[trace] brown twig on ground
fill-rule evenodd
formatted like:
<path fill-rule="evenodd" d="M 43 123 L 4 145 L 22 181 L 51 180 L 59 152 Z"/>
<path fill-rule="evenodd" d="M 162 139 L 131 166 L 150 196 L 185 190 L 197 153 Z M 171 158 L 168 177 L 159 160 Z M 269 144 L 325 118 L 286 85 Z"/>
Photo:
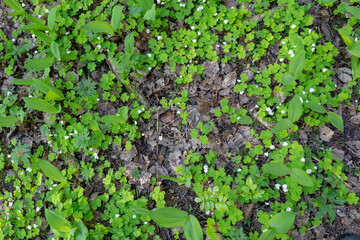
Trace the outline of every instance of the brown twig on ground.
<path fill-rule="evenodd" d="M 269 124 L 265 122 L 255 113 L 248 111 L 249 115 L 251 115 L 251 117 L 256 119 L 259 123 L 268 129 L 272 129 L 272 128 Z"/>

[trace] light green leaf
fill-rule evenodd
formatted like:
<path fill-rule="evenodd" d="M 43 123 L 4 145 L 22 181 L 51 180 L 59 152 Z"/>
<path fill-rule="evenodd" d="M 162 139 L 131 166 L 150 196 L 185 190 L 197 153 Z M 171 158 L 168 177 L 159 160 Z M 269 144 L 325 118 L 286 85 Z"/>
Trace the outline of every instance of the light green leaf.
<path fill-rule="evenodd" d="M 6 221 L 0 217 L 0 231 L 1 229 L 6 223 Z"/>
<path fill-rule="evenodd" d="M 112 115 L 107 115 L 102 117 L 98 120 L 104 123 L 109 123 L 113 124 L 122 123 L 126 121 L 128 119 L 124 119 L 122 116 Z"/>
<path fill-rule="evenodd" d="M 138 214 L 143 215 L 151 216 L 152 212 L 150 210 L 143 208 L 134 208 L 133 211 L 134 211 Z"/>
<path fill-rule="evenodd" d="M 121 70 L 127 66 L 130 61 L 131 57 L 131 55 L 125 55 L 127 54 L 123 55 L 120 59 L 119 63 L 116 67 L 116 70 Z"/>
<path fill-rule="evenodd" d="M 28 63 L 24 65 L 24 68 L 29 69 L 33 69 L 35 71 L 40 71 L 44 70 L 44 69 L 49 67 L 53 64 L 55 60 L 52 58 L 41 58 L 37 59 L 33 59 L 28 62 Z"/>
<path fill-rule="evenodd" d="M 13 79 L 11 82 L 12 84 L 17 85 L 32 85 L 34 80 L 35 79 L 29 78 L 31 79 Z"/>
<path fill-rule="evenodd" d="M 45 101 L 48 101 L 46 102 L 53 100 L 53 99 L 58 100 L 62 100 L 63 98 L 57 94 L 55 93 L 51 90 L 50 91 L 49 90 L 45 96 Z"/>
<path fill-rule="evenodd" d="M 275 162 L 271 162 L 266 164 L 265 165 L 264 163 L 263 168 L 271 174 L 277 177 L 280 176 L 284 176 L 290 173 L 289 168 L 284 165 L 283 163 Z"/>
<path fill-rule="evenodd" d="M 360 20 L 360 8 L 358 7 L 352 6 L 348 6 L 347 8 L 347 12 L 351 13 L 351 14 L 359 20 Z"/>
<path fill-rule="evenodd" d="M 0 200 L 6 199 L 6 197 L 4 195 L 0 194 Z"/>
<path fill-rule="evenodd" d="M 285 72 L 282 77 L 282 83 L 285 84 L 289 84 L 293 83 L 296 79 L 295 75 L 294 77 L 290 72 Z"/>
<path fill-rule="evenodd" d="M 16 0 L 4 0 L 5 3 L 16 12 L 25 12 L 20 3 Z"/>
<path fill-rule="evenodd" d="M 293 123 L 289 118 L 284 118 L 286 119 L 283 119 L 276 123 L 273 127 L 271 131 L 271 132 L 275 134 L 287 129 L 291 127 Z"/>
<path fill-rule="evenodd" d="M 179 179 L 173 177 L 161 175 L 159 175 L 159 177 L 174 181 L 175 182 L 179 184 L 185 184 L 185 180 Z"/>
<path fill-rule="evenodd" d="M 128 55 L 132 55 L 134 51 L 134 33 L 132 32 L 126 36 L 125 41 L 125 53 Z"/>
<path fill-rule="evenodd" d="M 92 22 L 88 22 L 83 28 L 89 31 L 91 31 L 95 33 L 103 33 L 114 34 L 114 29 L 108 22 L 102 21 L 90 21 Z"/>
<path fill-rule="evenodd" d="M 338 29 L 338 31 L 340 35 L 344 41 L 344 42 L 348 48 L 349 49 L 351 49 L 355 43 L 355 41 L 353 37 L 346 33 L 347 32 L 343 29 Z"/>
<path fill-rule="evenodd" d="M 332 125 L 337 128 L 342 132 L 344 132 L 344 124 L 342 118 L 340 116 L 333 112 L 327 112 L 327 114 L 329 118 Z"/>
<path fill-rule="evenodd" d="M 326 113 L 326 109 L 322 106 L 314 102 L 308 102 L 304 104 L 306 105 L 306 106 L 312 110 L 319 113 Z"/>
<path fill-rule="evenodd" d="M 53 211 L 48 209 L 45 209 L 45 216 L 47 221 L 51 228 L 59 232 L 63 232 L 67 233 L 70 232 L 71 226 L 71 224 L 64 218 Z"/>
<path fill-rule="evenodd" d="M 156 6 L 154 3 L 152 7 L 150 10 L 147 10 L 144 16 L 144 19 L 147 20 L 154 21 L 156 16 Z"/>
<path fill-rule="evenodd" d="M 51 31 L 54 30 L 56 19 L 57 8 L 55 7 L 51 9 L 48 15 L 47 22 L 48 22 L 48 26 Z"/>
<path fill-rule="evenodd" d="M 261 234 L 260 238 L 258 239 L 261 240 L 273 240 L 275 238 L 276 234 L 278 234 L 276 230 L 274 229 L 269 229 L 269 230 Z"/>
<path fill-rule="evenodd" d="M 138 4 L 143 8 L 146 10 L 150 10 L 154 4 L 154 0 L 137 0 Z"/>
<path fill-rule="evenodd" d="M 290 121 L 295 122 L 299 120 L 303 113 L 303 107 L 298 95 L 295 95 L 291 101 L 290 101 L 289 105 L 288 116 L 290 120 Z"/>
<path fill-rule="evenodd" d="M 58 168 L 57 168 L 49 162 L 45 160 L 39 159 L 38 161 L 40 169 L 41 169 L 46 176 L 55 181 L 64 182 L 66 181 L 66 178 L 62 176 L 62 175 Z"/>
<path fill-rule="evenodd" d="M 52 39 L 46 34 L 40 31 L 34 31 L 34 33 L 38 39 L 39 39 L 46 45 L 50 46 L 52 41 Z"/>
<path fill-rule="evenodd" d="M 16 122 L 20 121 L 20 119 L 12 116 L 7 116 L 3 117 L 0 117 L 0 128 L 5 127 L 9 127 L 16 123 Z"/>
<path fill-rule="evenodd" d="M 354 56 L 359 58 L 360 56 L 360 42 L 355 42 L 355 44 L 349 49 L 349 53 Z"/>
<path fill-rule="evenodd" d="M 35 97 L 23 97 L 24 102 L 25 100 L 26 105 L 35 110 L 46 112 L 51 114 L 52 113 L 57 113 L 58 111 L 56 108 L 42 99 Z"/>
<path fill-rule="evenodd" d="M 299 53 L 301 54 L 297 54 L 290 62 L 290 65 L 289 70 L 292 75 L 296 78 L 303 70 L 305 66 L 305 53 Z"/>
<path fill-rule="evenodd" d="M 245 115 L 246 116 L 242 116 L 239 121 L 243 124 L 248 125 L 249 125 L 253 123 L 253 119 L 249 116 Z"/>
<path fill-rule="evenodd" d="M 35 24 L 40 25 L 45 27 L 45 26 L 41 20 L 34 16 L 27 14 L 26 16 L 27 20 Z"/>
<path fill-rule="evenodd" d="M 160 226 L 169 228 L 176 227 L 183 227 L 188 219 L 188 217 L 187 213 L 181 210 L 174 208 L 170 207 L 167 207 L 163 208 L 157 209 L 152 212 L 150 216 L 154 222 L 155 222 L 160 225 Z"/>
<path fill-rule="evenodd" d="M 352 72 L 353 80 L 357 79 L 356 78 L 357 73 L 360 69 L 359 68 L 359 58 L 354 56 L 351 58 L 351 62 Z"/>
<path fill-rule="evenodd" d="M 0 37 L 3 41 L 7 41 L 7 39 L 5 35 L 1 29 L 0 30 Z"/>
<path fill-rule="evenodd" d="M 119 30 L 120 25 L 124 15 L 122 12 L 124 8 L 124 6 L 118 5 L 113 8 L 112 13 L 111 24 L 112 26 L 116 31 Z"/>
<path fill-rule="evenodd" d="M 84 223 L 80 221 L 78 222 L 77 223 L 77 227 L 78 227 L 76 232 L 75 233 L 75 239 L 78 240 L 86 240 L 88 236 L 88 229 Z"/>
<path fill-rule="evenodd" d="M 130 151 L 132 147 L 131 142 L 130 141 L 126 141 L 125 145 L 125 149 L 128 151 Z"/>
<path fill-rule="evenodd" d="M 63 181 L 65 182 L 62 182 L 59 184 L 49 192 L 47 194 L 45 201 L 49 201 L 52 195 L 54 194 L 66 186 L 71 184 L 71 183 L 67 181 Z"/>
<path fill-rule="evenodd" d="M 19 30 L 28 31 L 34 30 L 45 31 L 49 30 L 46 26 L 42 25 L 34 24 L 29 24 L 24 26 L 23 26 L 19 28 Z"/>
<path fill-rule="evenodd" d="M 278 233 L 283 234 L 287 233 L 291 228 L 294 224 L 296 214 L 293 212 L 283 212 L 275 214 L 271 219 L 270 218 L 269 225 L 270 227 L 275 228 Z"/>
<path fill-rule="evenodd" d="M 58 45 L 55 41 L 52 41 L 51 44 L 51 51 L 55 58 L 55 59 L 60 61 L 61 60 L 60 57 L 60 51 Z"/>
<path fill-rule="evenodd" d="M 184 229 L 184 234 L 187 240 L 203 240 L 203 234 L 202 229 L 199 222 L 195 216 L 191 215 L 190 214 L 189 218 L 185 224 Z"/>
<path fill-rule="evenodd" d="M 311 178 L 310 177 L 305 171 L 298 168 L 293 168 L 291 169 L 290 170 L 290 177 L 299 184 L 306 187 L 314 187 L 314 184 Z"/>

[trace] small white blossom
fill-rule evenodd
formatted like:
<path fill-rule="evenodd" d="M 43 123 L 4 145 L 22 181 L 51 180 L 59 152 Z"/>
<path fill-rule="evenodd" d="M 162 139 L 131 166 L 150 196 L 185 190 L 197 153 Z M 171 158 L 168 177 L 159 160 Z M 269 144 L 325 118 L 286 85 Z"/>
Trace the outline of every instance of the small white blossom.
<path fill-rule="evenodd" d="M 40 211 L 42 209 L 40 207 L 36 207 L 36 212 Z"/>
<path fill-rule="evenodd" d="M 99 43 L 96 47 L 100 50 L 101 49 L 101 45 Z"/>
<path fill-rule="evenodd" d="M 294 24 L 292 25 L 291 26 L 292 29 L 296 28 L 296 25 Z"/>
<path fill-rule="evenodd" d="M 311 169 L 307 169 L 306 171 L 309 175 L 310 173 L 311 175 L 312 171 Z"/>
<path fill-rule="evenodd" d="M 285 45 L 287 43 L 284 41 L 282 41 L 282 44 Z"/>
<path fill-rule="evenodd" d="M 285 141 L 282 145 L 285 147 L 288 145 L 287 141 L 286 143 Z"/>
<path fill-rule="evenodd" d="M 12 42 L 15 42 L 16 41 L 13 37 L 12 40 Z"/>
<path fill-rule="evenodd" d="M 7 157 L 10 158 L 11 158 L 11 154 L 8 154 Z"/>
<path fill-rule="evenodd" d="M 205 175 L 208 171 L 208 165 L 206 163 L 203 168 Z"/>
<path fill-rule="evenodd" d="M 69 35 L 69 32 L 66 32 L 66 35 Z"/>
<path fill-rule="evenodd" d="M 282 62 L 285 60 L 282 58 L 280 58 L 279 61 Z"/>
<path fill-rule="evenodd" d="M 152 53 L 151 55 L 149 52 L 148 57 L 152 57 Z"/>
<path fill-rule="evenodd" d="M 259 106 L 257 105 L 255 105 L 255 108 L 259 108 Z"/>
<path fill-rule="evenodd" d="M 287 184 L 283 184 L 282 187 L 283 189 L 287 189 Z"/>
<path fill-rule="evenodd" d="M 302 92 L 304 96 L 306 93 L 306 91 L 305 91 Z"/>
<path fill-rule="evenodd" d="M 121 216 L 118 214 L 116 214 L 115 217 L 118 218 Z"/>
<path fill-rule="evenodd" d="M 32 167 L 31 169 L 30 167 L 25 170 L 28 172 L 32 172 Z"/>
<path fill-rule="evenodd" d="M 293 57 L 296 55 L 294 54 L 289 55 L 292 57 Z"/>
<path fill-rule="evenodd" d="M 143 223 L 146 225 L 149 223 L 146 221 Z"/>
<path fill-rule="evenodd" d="M 298 46 L 294 45 L 293 47 L 296 48 Z"/>
<path fill-rule="evenodd" d="M 268 231 L 268 229 L 264 229 L 263 232 L 264 233 Z"/>
<path fill-rule="evenodd" d="M 283 110 L 282 109 L 281 114 L 285 114 L 285 110 Z"/>
<path fill-rule="evenodd" d="M 69 136 L 66 136 L 63 138 L 68 139 L 69 139 Z"/>
<path fill-rule="evenodd" d="M 317 170 L 317 166 L 314 166 L 314 169 Z"/>
<path fill-rule="evenodd" d="M 241 172 L 242 170 L 243 169 L 239 168 L 238 167 L 237 172 Z"/>
<path fill-rule="evenodd" d="M 272 111 L 271 108 L 267 107 L 269 108 L 266 108 L 267 113 L 268 112 Z"/>
<path fill-rule="evenodd" d="M 198 40 L 194 39 L 192 41 L 193 43 L 197 43 L 195 42 Z"/>
<path fill-rule="evenodd" d="M 158 36 L 157 37 L 158 40 L 162 40 L 164 38 L 160 35 Z"/>
<path fill-rule="evenodd" d="M 49 10 L 47 9 L 45 9 L 45 13 L 49 13 Z"/>
<path fill-rule="evenodd" d="M 136 215 L 133 215 L 132 218 L 135 219 L 136 217 Z"/>
<path fill-rule="evenodd" d="M 289 50 L 288 54 L 289 53 L 291 56 L 293 54 L 293 50 Z"/>
<path fill-rule="evenodd" d="M 194 29 L 196 28 L 193 26 L 191 26 L 192 31 Z"/>
<path fill-rule="evenodd" d="M 225 20 L 223 21 L 225 25 L 226 24 L 228 23 L 228 20 Z"/>
<path fill-rule="evenodd" d="M 200 36 L 201 34 L 200 30 L 199 32 L 198 30 L 197 35 Z"/>
<path fill-rule="evenodd" d="M 218 14 L 219 13 L 215 13 L 214 16 L 217 16 Z"/>
<path fill-rule="evenodd" d="M 33 228 L 36 228 L 37 226 L 37 224 L 33 224 Z"/>
<path fill-rule="evenodd" d="M 305 162 L 305 158 L 301 158 L 300 160 L 301 162 Z"/>
<path fill-rule="evenodd" d="M 323 68 L 322 71 L 325 72 L 329 70 L 327 68 Z"/>
<path fill-rule="evenodd" d="M 267 151 L 266 153 L 265 151 L 264 156 L 268 157 L 268 155 L 269 155 Z"/>
<path fill-rule="evenodd" d="M 312 29 L 309 29 L 309 33 L 313 32 L 312 31 Z"/>
<path fill-rule="evenodd" d="M 203 6 L 199 6 L 197 9 L 197 11 L 199 11 L 203 10 Z"/>
<path fill-rule="evenodd" d="M 312 46 L 315 47 L 317 45 L 314 43 L 312 43 Z"/>
<path fill-rule="evenodd" d="M 31 225 L 28 225 L 27 228 L 29 230 L 31 230 Z"/>
<path fill-rule="evenodd" d="M 315 90 L 314 88 L 310 88 L 309 90 L 311 93 L 316 91 Z"/>
<path fill-rule="evenodd" d="M 70 54 L 72 52 L 70 51 L 66 51 L 67 54 Z"/>
<path fill-rule="evenodd" d="M 12 207 L 13 206 L 13 202 L 10 202 L 9 205 L 9 207 Z"/>
<path fill-rule="evenodd" d="M 93 155 L 96 160 L 99 159 L 98 155 L 95 151 L 95 153 L 93 153 Z"/>
<path fill-rule="evenodd" d="M 146 33 L 149 34 L 150 32 L 150 30 L 148 29 L 146 29 Z"/>
<path fill-rule="evenodd" d="M 291 208 L 289 207 L 285 210 L 288 212 L 292 211 L 291 210 Z"/>
<path fill-rule="evenodd" d="M 30 35 L 33 37 L 31 38 L 36 38 L 36 35 L 34 34 Z"/>
<path fill-rule="evenodd" d="M 189 46 L 187 44 L 183 47 L 187 48 Z"/>
<path fill-rule="evenodd" d="M 239 94 L 242 94 L 240 95 L 244 94 L 244 91 L 240 91 Z"/>
<path fill-rule="evenodd" d="M 134 121 L 134 124 L 137 125 L 137 121 Z"/>
<path fill-rule="evenodd" d="M 160 141 L 163 140 L 163 137 L 160 135 L 158 138 Z"/>
<path fill-rule="evenodd" d="M 40 14 L 36 17 L 41 18 L 41 15 Z"/>
<path fill-rule="evenodd" d="M 302 104 L 303 102 L 303 101 L 302 97 L 299 97 L 299 99 L 301 102 Z"/>
<path fill-rule="evenodd" d="M 315 50 L 315 48 L 312 48 L 311 51 L 314 52 Z"/>
<path fill-rule="evenodd" d="M 138 110 L 139 115 L 142 111 L 140 110 Z"/>
<path fill-rule="evenodd" d="M 273 146 L 272 144 L 269 148 L 272 150 L 275 148 L 274 144 Z"/>
<path fill-rule="evenodd" d="M 25 4 L 23 3 L 20 5 L 23 7 L 25 7 Z"/>

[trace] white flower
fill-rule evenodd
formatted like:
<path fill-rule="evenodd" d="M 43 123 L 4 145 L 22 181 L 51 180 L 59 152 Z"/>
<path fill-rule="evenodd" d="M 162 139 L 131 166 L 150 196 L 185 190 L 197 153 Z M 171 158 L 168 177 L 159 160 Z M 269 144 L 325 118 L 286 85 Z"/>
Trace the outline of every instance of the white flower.
<path fill-rule="evenodd" d="M 288 212 L 292 211 L 291 210 L 291 208 L 289 207 L 285 210 Z"/>
<path fill-rule="evenodd" d="M 237 172 L 241 172 L 242 170 L 243 169 L 239 168 L 238 167 Z"/>
<path fill-rule="evenodd" d="M 36 17 L 41 18 L 41 15 L 40 14 Z"/>
<path fill-rule="evenodd" d="M 8 154 L 7 157 L 10 158 L 11 158 L 11 154 Z"/>
<path fill-rule="evenodd" d="M 301 158 L 300 160 L 301 162 L 305 162 L 305 158 Z"/>
<path fill-rule="evenodd" d="M 150 30 L 148 29 L 146 29 L 146 33 L 149 34 L 150 32 Z"/>
<path fill-rule="evenodd" d="M 325 72 L 329 70 L 327 68 L 323 68 L 322 71 Z"/>
<path fill-rule="evenodd" d="M 20 5 L 23 7 L 25 7 L 25 4 L 23 3 Z"/>
<path fill-rule="evenodd" d="M 33 37 L 31 38 L 36 38 L 36 35 L 34 34 L 30 35 Z"/>
<path fill-rule="evenodd" d="M 208 171 L 208 165 L 206 163 L 203 168 L 205 175 Z"/>
<path fill-rule="evenodd" d="M 259 108 L 259 106 L 257 105 L 255 105 L 255 108 Z"/>
<path fill-rule="evenodd" d="M 201 34 L 200 30 L 199 32 L 198 30 L 197 35 L 200 36 Z"/>
<path fill-rule="evenodd" d="M 294 24 L 292 25 L 291 26 L 292 29 L 296 28 L 296 25 Z"/>
<path fill-rule="evenodd" d="M 315 47 L 317 45 L 314 43 L 312 43 L 312 46 Z"/>
<path fill-rule="evenodd" d="M 93 155 L 96 160 L 99 159 L 98 155 L 95 151 L 95 153 L 93 153 Z"/>
<path fill-rule="evenodd" d="M 199 11 L 203 10 L 203 6 L 201 6 L 197 8 L 197 11 Z"/>
<path fill-rule="evenodd" d="M 10 202 L 9 205 L 9 207 L 12 207 L 13 206 L 13 202 Z"/>
<path fill-rule="evenodd" d="M 301 92 L 305 95 L 306 93 L 306 91 Z"/>
<path fill-rule="evenodd" d="M 282 41 L 282 44 L 286 44 L 286 42 L 284 41 Z"/>
<path fill-rule="evenodd" d="M 210 213 L 210 211 L 208 210 L 205 212 L 208 216 Z"/>
<path fill-rule="evenodd" d="M 36 54 L 39 52 L 36 50 L 33 52 Z"/>
<path fill-rule="evenodd" d="M 32 169 L 30 167 L 25 170 L 28 172 L 32 172 Z"/>
<path fill-rule="evenodd" d="M 264 233 L 268 231 L 268 229 L 264 229 L 263 232 Z"/>
<path fill-rule="evenodd" d="M 152 57 L 152 53 L 151 55 L 149 52 L 148 57 Z"/>
<path fill-rule="evenodd" d="M 101 39 L 99 35 L 97 38 L 99 41 Z"/>
<path fill-rule="evenodd" d="M 142 111 L 140 110 L 138 110 L 139 115 Z"/>
<path fill-rule="evenodd" d="M 49 187 L 50 192 L 53 188 L 51 187 Z"/>
<path fill-rule="evenodd" d="M 266 153 L 265 151 L 264 156 L 268 157 L 268 155 L 269 155 L 267 151 Z"/>
<path fill-rule="evenodd" d="M 228 20 L 225 20 L 223 21 L 225 25 L 226 24 L 228 23 Z"/>
<path fill-rule="evenodd" d="M 315 48 L 312 48 L 311 51 L 314 52 L 315 50 Z"/>
<path fill-rule="evenodd" d="M 311 169 L 307 169 L 306 171 L 309 175 L 310 173 L 311 175 L 312 171 Z"/>
<path fill-rule="evenodd" d="M 293 57 L 296 55 L 294 54 L 289 55 L 292 57 Z"/>
<path fill-rule="evenodd" d="M 67 54 L 70 54 L 72 52 L 70 51 L 66 51 Z"/>
<path fill-rule="evenodd" d="M 146 221 L 143 223 L 146 225 L 149 223 Z"/>
<path fill-rule="evenodd" d="M 101 49 L 101 45 L 99 43 L 96 47 L 100 50 Z"/>
<path fill-rule="evenodd" d="M 187 48 L 189 46 L 187 44 L 183 47 Z"/>
<path fill-rule="evenodd" d="M 197 43 L 195 42 L 198 40 L 194 39 L 192 41 L 193 43 Z"/>
<path fill-rule="evenodd" d="M 309 33 L 313 32 L 312 31 L 312 29 L 309 29 Z"/>
<path fill-rule="evenodd" d="M 49 13 L 49 10 L 47 9 L 45 9 L 45 13 Z"/>
<path fill-rule="evenodd" d="M 69 35 L 69 32 L 66 32 L 66 35 Z"/>
<path fill-rule="evenodd" d="M 40 207 L 36 207 L 36 212 L 40 211 L 42 209 Z"/>
<path fill-rule="evenodd" d="M 160 135 L 158 138 L 160 141 L 163 140 L 163 137 Z"/>
<path fill-rule="evenodd" d="M 164 38 L 160 35 L 158 36 L 157 37 L 158 40 L 162 40 Z"/>
<path fill-rule="evenodd" d="M 311 93 L 316 91 L 315 90 L 314 88 L 310 88 L 309 90 Z"/>
<path fill-rule="evenodd" d="M 294 45 L 293 47 L 296 48 L 298 46 Z"/>
<path fill-rule="evenodd" d="M 137 125 L 137 121 L 134 121 L 134 124 Z"/>
<path fill-rule="evenodd" d="M 285 141 L 282 145 L 285 147 L 288 145 L 287 141 L 286 143 Z"/>
<path fill-rule="evenodd" d="M 291 56 L 293 54 L 293 50 L 289 50 L 288 54 L 289 53 Z"/>
<path fill-rule="evenodd" d="M 27 229 L 30 230 L 31 229 L 31 225 L 27 226 Z"/>
<path fill-rule="evenodd" d="M 280 58 L 279 61 L 282 62 L 285 60 L 282 58 Z"/>
<path fill-rule="evenodd" d="M 281 185 L 279 184 L 275 184 L 275 188 L 279 190 Z"/>
<path fill-rule="evenodd" d="M 176 110 L 178 111 L 175 113 L 180 114 L 181 113 L 180 110 Z"/>
<path fill-rule="evenodd" d="M 66 136 L 63 138 L 68 139 L 69 139 L 69 136 Z"/>
<path fill-rule="evenodd" d="M 273 150 L 275 147 L 274 145 L 271 145 L 269 148 Z"/>
<path fill-rule="evenodd" d="M 217 16 L 218 14 L 219 13 L 215 13 L 214 16 Z"/>
<path fill-rule="evenodd" d="M 314 166 L 314 169 L 317 170 L 317 166 Z"/>
<path fill-rule="evenodd" d="M 115 217 L 118 218 L 121 216 L 118 214 L 116 214 Z"/>
<path fill-rule="evenodd" d="M 282 187 L 283 189 L 287 189 L 287 184 L 283 184 Z"/>
<path fill-rule="evenodd" d="M 285 110 L 283 110 L 282 109 L 281 114 L 284 114 L 285 112 Z"/>
<path fill-rule="evenodd" d="M 243 93 L 244 95 L 244 91 L 243 91 L 238 92 L 242 95 Z"/>
<path fill-rule="evenodd" d="M 148 67 L 149 72 L 152 68 L 150 67 Z"/>
<path fill-rule="evenodd" d="M 15 42 L 16 41 L 13 37 L 12 40 L 12 42 Z"/>
<path fill-rule="evenodd" d="M 135 219 L 136 217 L 136 215 L 133 215 L 132 218 Z"/>
<path fill-rule="evenodd" d="M 301 102 L 302 104 L 303 102 L 303 101 L 302 97 L 299 97 L 299 99 Z"/>

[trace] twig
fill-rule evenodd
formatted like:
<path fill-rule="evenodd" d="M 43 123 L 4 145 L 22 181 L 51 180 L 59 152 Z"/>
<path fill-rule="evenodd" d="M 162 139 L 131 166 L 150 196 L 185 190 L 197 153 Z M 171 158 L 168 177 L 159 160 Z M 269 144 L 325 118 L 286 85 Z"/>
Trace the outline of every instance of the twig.
<path fill-rule="evenodd" d="M 272 129 L 272 127 L 267 123 L 262 120 L 256 113 L 253 113 L 249 111 L 247 112 L 254 118 L 262 125 L 268 129 Z"/>

